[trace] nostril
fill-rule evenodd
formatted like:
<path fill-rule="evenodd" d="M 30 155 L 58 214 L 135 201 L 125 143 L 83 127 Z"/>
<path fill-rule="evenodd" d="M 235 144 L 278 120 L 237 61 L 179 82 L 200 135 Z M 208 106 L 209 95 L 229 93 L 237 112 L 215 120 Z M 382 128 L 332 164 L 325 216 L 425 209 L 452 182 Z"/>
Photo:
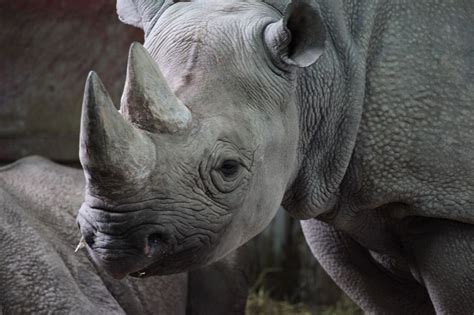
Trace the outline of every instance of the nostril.
<path fill-rule="evenodd" d="M 153 233 L 148 236 L 145 248 L 145 255 L 149 256 L 150 257 L 162 249 L 163 241 L 163 236 L 159 233 Z"/>
<path fill-rule="evenodd" d="M 161 234 L 157 233 L 152 233 L 154 234 L 149 235 L 147 241 L 150 248 L 158 247 L 162 241 L 162 237 Z"/>
<path fill-rule="evenodd" d="M 84 240 L 89 247 L 90 247 L 91 249 L 94 244 L 94 236 L 91 234 L 89 234 L 84 237 Z"/>

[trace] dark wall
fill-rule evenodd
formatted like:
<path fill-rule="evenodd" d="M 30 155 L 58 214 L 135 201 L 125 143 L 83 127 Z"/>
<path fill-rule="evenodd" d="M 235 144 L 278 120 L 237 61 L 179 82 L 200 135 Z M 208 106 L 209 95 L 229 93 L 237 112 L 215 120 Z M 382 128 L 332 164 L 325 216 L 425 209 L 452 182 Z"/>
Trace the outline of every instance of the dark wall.
<path fill-rule="evenodd" d="M 118 20 L 115 10 L 115 1 L 107 0 L 14 0 L 0 0 L 0 161 L 9 161 L 33 154 L 38 154 L 63 162 L 75 162 L 78 158 L 78 141 L 80 114 L 84 83 L 88 72 L 93 69 L 97 71 L 117 104 L 122 90 L 126 68 L 127 53 L 131 42 L 142 41 L 143 37 L 141 30 L 124 25 Z"/>

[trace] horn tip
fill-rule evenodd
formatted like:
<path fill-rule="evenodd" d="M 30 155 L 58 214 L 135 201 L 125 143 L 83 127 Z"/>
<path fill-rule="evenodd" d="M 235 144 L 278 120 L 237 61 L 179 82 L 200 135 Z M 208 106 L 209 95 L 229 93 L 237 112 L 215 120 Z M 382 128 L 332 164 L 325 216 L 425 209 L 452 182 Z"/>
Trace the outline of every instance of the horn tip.
<path fill-rule="evenodd" d="M 148 52 L 141 43 L 137 42 L 133 42 L 130 47 L 129 54 L 129 66 L 132 66 L 141 61 L 139 60 L 143 60 L 143 57 L 149 57 L 149 53 Z"/>
<path fill-rule="evenodd" d="M 98 79 L 100 80 L 98 75 L 95 71 L 91 70 L 93 71 L 90 71 L 87 77 L 87 82 L 92 81 L 98 80 Z"/>
<path fill-rule="evenodd" d="M 107 90 L 104 84 L 96 72 L 90 71 L 87 78 L 85 86 L 84 96 L 83 103 L 83 110 L 86 110 L 86 108 L 91 108 L 107 107 L 115 109 L 115 107 Z"/>
<path fill-rule="evenodd" d="M 94 71 L 90 71 L 87 78 L 86 83 L 86 90 L 94 90 L 98 88 L 101 90 L 103 90 L 104 89 L 103 84 L 100 78 L 96 72 Z"/>
<path fill-rule="evenodd" d="M 130 56 L 132 56 L 138 53 L 142 53 L 144 52 L 148 53 L 147 51 L 141 43 L 137 42 L 133 42 L 130 47 L 130 51 L 129 52 Z"/>

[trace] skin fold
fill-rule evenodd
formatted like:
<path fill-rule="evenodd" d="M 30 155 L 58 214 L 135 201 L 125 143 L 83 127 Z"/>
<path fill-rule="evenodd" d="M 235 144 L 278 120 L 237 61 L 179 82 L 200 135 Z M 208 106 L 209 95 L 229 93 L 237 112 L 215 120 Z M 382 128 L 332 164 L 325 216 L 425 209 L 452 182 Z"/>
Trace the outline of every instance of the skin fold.
<path fill-rule="evenodd" d="M 78 234 L 75 225 L 75 215 L 83 197 L 84 178 L 80 170 L 60 166 L 42 158 L 29 157 L 0 169 L 0 196 L 1 200 L 0 241 L 2 248 L 2 256 L 0 260 L 0 308 L 6 314 L 33 313 L 44 314 L 52 312 L 64 314 L 80 314 L 101 312 L 106 314 L 145 313 L 151 314 L 155 311 L 172 314 L 184 314 L 187 294 L 187 278 L 186 273 L 165 278 L 154 278 L 142 282 L 131 279 L 119 282 L 94 267 L 83 250 L 74 254 L 74 249 L 77 244 Z"/>
<path fill-rule="evenodd" d="M 84 177 L 83 171 L 59 165 L 40 157 L 29 157 L 0 168 L 0 245 L 2 249 L 0 260 L 0 313 L 5 314 L 134 314 L 209 314 L 212 310 L 224 314 L 230 314 L 245 307 L 247 289 L 254 277 L 247 264 L 253 261 L 247 258 L 253 249 L 248 246 L 240 249 L 224 260 L 200 270 L 175 275 L 142 279 L 127 278 L 120 281 L 114 279 L 95 266 L 84 250 L 74 252 L 79 236 L 75 221 L 75 216 L 83 198 Z M 201 292 L 212 292 L 212 301 L 206 296 Z M 218 284 L 219 290 L 213 292 Z M 222 284 L 222 277 L 227 281 Z"/>
<path fill-rule="evenodd" d="M 269 1 L 117 1 L 119 19 L 145 30 L 145 43 L 131 45 L 127 74 L 120 112 L 116 110 L 98 75 L 91 72 L 86 83 L 81 126 L 80 157 L 85 177 L 85 190 L 77 219 L 88 253 L 97 266 L 118 280 L 129 275 L 142 278 L 179 273 L 209 266 L 235 251 L 267 226 L 281 205 L 295 218 L 301 219 L 306 239 L 316 258 L 345 292 L 369 314 L 409 313 L 468 314 L 474 309 L 473 245 L 474 199 L 474 142 L 473 31 L 474 5 L 467 1 L 331 1 L 317 0 Z"/>
<path fill-rule="evenodd" d="M 474 196 L 474 176 L 473 63 L 470 54 L 474 40 L 472 18 L 474 6 L 464 1 L 436 3 L 432 1 L 411 2 L 403 1 L 321 1 L 269 1 L 270 6 L 257 1 L 229 1 L 224 4 L 211 1 L 165 2 L 157 7 L 146 1 L 139 2 L 131 11 L 127 1 L 119 1 L 118 12 L 124 22 L 144 28 L 146 34 L 145 46 L 161 70 L 172 91 L 192 111 L 193 119 L 218 129 L 225 115 L 231 115 L 244 123 L 253 122 L 243 128 L 227 123 L 227 133 L 238 132 L 247 147 L 257 138 L 257 148 L 252 150 L 266 162 L 256 165 L 249 182 L 259 182 L 259 186 L 248 190 L 243 199 L 254 203 L 231 207 L 234 218 L 242 214 L 262 223 L 255 230 L 262 230 L 276 208 L 255 199 L 256 195 L 278 200 L 291 215 L 304 220 L 303 229 L 313 253 L 337 283 L 368 313 L 411 313 L 468 314 L 473 308 L 472 232 Z M 233 235 L 237 239 L 233 223 L 253 236 L 255 228 L 233 218 L 218 246 L 229 249 L 235 245 L 227 243 L 226 236 Z M 272 130 L 273 140 L 287 146 L 270 145 L 261 135 L 267 130 Z M 266 167 L 265 176 L 279 174 L 271 182 L 259 179 L 259 170 Z M 157 148 L 167 142 L 158 140 Z"/>

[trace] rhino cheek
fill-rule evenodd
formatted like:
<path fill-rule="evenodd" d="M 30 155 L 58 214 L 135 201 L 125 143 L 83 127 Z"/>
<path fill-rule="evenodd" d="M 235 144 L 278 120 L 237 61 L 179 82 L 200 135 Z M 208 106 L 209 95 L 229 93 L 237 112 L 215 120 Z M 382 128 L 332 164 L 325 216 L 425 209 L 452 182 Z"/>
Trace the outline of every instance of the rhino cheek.
<path fill-rule="evenodd" d="M 247 199 L 245 208 L 249 213 L 245 216 L 245 220 L 244 224 L 248 226 L 251 232 L 246 237 L 246 241 L 257 234 L 261 232 L 268 226 L 280 207 L 283 198 L 288 185 L 291 181 L 295 173 L 297 164 L 296 160 L 297 144 L 293 139 L 297 139 L 297 134 L 291 130 L 291 125 L 280 121 L 275 121 L 272 128 L 268 128 L 271 132 L 271 136 L 267 134 L 263 143 L 267 143 L 267 145 L 255 161 L 255 170 L 253 185 L 249 190 L 250 194 Z M 283 117 L 289 118 L 293 113 L 289 113 Z"/>
<path fill-rule="evenodd" d="M 219 243 L 219 247 L 216 250 L 216 258 L 221 258 L 244 244 L 261 232 L 268 226 L 278 210 L 285 190 L 287 173 L 281 171 L 277 173 L 270 165 L 264 166 L 265 162 L 264 158 L 259 158 L 254 167 L 256 170 L 250 185 L 247 189 L 244 196 L 242 196 L 243 202 L 237 209 L 232 209 L 232 221 L 226 231 Z"/>
<path fill-rule="evenodd" d="M 206 265 L 222 257 L 221 253 L 226 251 L 229 245 L 222 241 L 226 239 L 225 235 L 228 225 L 227 221 L 228 217 L 224 217 L 220 220 L 205 219 L 202 217 L 194 217 L 188 220 L 184 220 L 180 214 L 178 218 L 173 219 L 172 228 L 175 234 L 173 236 L 173 250 L 166 254 L 165 258 L 156 262 L 151 267 L 152 273 L 161 275 L 181 272 Z"/>

